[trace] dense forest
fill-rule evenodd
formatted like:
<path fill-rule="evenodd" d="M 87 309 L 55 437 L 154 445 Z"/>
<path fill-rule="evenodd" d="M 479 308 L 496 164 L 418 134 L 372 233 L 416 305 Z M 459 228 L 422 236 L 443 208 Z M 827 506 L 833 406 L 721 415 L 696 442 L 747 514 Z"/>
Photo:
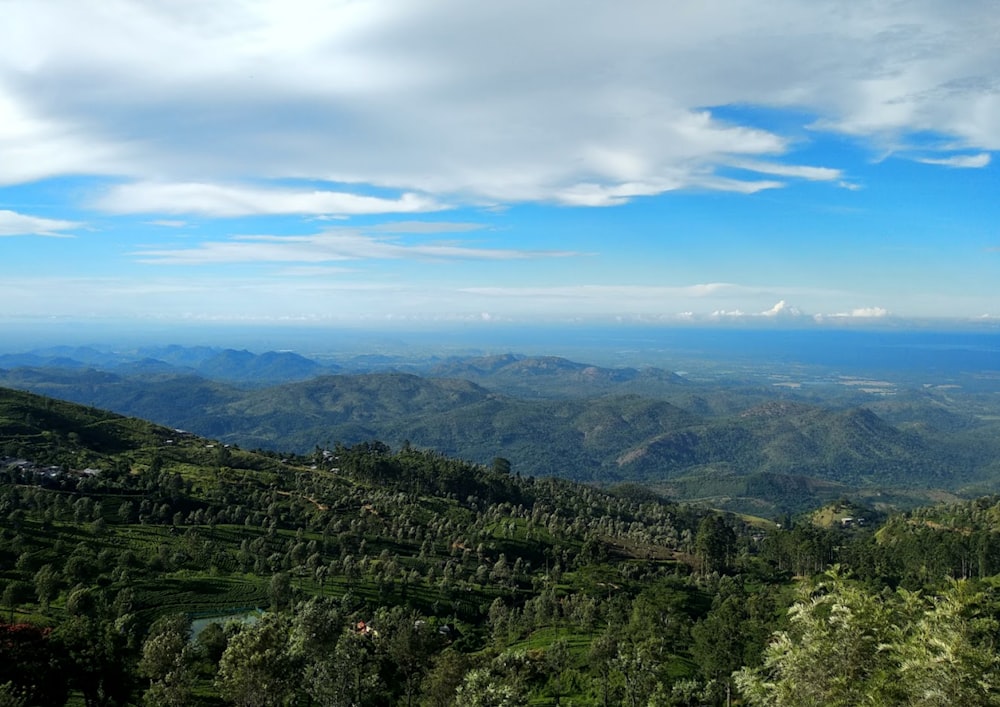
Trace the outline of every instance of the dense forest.
<path fill-rule="evenodd" d="M 171 705 L 695 705 L 1000 704 L 1000 581 L 1000 501 L 997 497 L 890 514 L 842 500 L 810 514 L 764 519 L 680 504 L 637 485 L 601 487 L 524 475 L 504 457 L 473 464 L 403 443 L 395 450 L 376 440 L 348 445 L 321 442 L 308 454 L 250 451 L 154 424 L 26 393 L 0 389 L 0 704 Z"/>
<path fill-rule="evenodd" d="M 338 440 L 349 446 L 377 439 L 397 449 L 406 444 L 487 465 L 500 454 L 524 475 L 559 477 L 595 484 L 639 482 L 675 499 L 694 500 L 735 512 L 767 516 L 809 510 L 847 495 L 885 505 L 912 506 L 939 501 L 941 491 L 963 499 L 998 492 L 1000 437 L 994 380 L 989 376 L 935 373 L 934 383 L 900 374 L 890 380 L 842 375 L 826 369 L 791 372 L 782 367 L 756 379 L 690 379 L 656 368 L 603 368 L 552 356 L 526 357 L 511 354 L 426 361 L 369 370 L 354 359 L 341 371 L 287 352 L 258 354 L 171 347 L 137 353 L 137 359 L 74 349 L 0 357 L 0 385 L 107 409 L 247 448 L 304 454 Z"/>

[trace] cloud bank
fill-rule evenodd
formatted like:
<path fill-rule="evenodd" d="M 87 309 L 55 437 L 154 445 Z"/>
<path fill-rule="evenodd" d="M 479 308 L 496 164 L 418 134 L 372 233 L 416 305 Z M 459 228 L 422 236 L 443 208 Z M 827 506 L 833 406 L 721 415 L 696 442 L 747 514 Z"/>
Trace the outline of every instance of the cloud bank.
<path fill-rule="evenodd" d="M 170 0 L 7 0 L 0 32 L 0 185 L 74 174 L 113 177 L 119 180 L 93 203 L 108 212 L 207 215 L 412 213 L 435 210 L 447 203 L 482 204 L 540 202 L 604 207 L 685 187 L 746 193 L 783 186 L 788 180 L 843 181 L 839 164 L 797 164 L 793 151 L 812 130 L 855 136 L 879 150 L 905 154 L 918 147 L 924 162 L 953 167 L 983 167 L 1000 144 L 999 15 L 991 2 L 848 3 L 837 0 L 776 0 L 765 5 L 739 0 L 685 4 L 638 0 L 573 6 L 515 0 L 500 4 L 444 0 L 426 4 L 400 0 L 352 2 L 227 0 L 181 3 Z M 801 121 L 777 129 L 719 109 L 729 106 L 797 111 Z M 944 135 L 940 152 L 931 155 L 919 135 Z M 280 179 L 337 185 L 304 190 L 287 188 Z"/>

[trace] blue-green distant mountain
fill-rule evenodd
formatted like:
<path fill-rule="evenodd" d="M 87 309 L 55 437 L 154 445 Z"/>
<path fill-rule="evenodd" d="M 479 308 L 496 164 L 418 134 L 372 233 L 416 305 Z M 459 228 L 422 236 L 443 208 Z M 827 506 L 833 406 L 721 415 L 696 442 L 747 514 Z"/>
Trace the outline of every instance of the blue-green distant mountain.
<path fill-rule="evenodd" d="M 682 498 L 701 498 L 734 508 L 798 507 L 847 493 L 890 494 L 890 489 L 942 489 L 952 492 L 985 492 L 1000 486 L 1000 434 L 986 397 L 958 395 L 955 390 L 901 390 L 886 396 L 861 395 L 849 387 L 795 390 L 780 387 L 694 382 L 658 369 L 604 368 L 552 357 L 506 355 L 437 361 L 429 369 L 434 375 L 393 372 L 305 376 L 328 368 L 293 354 L 176 348 L 158 351 L 161 356 L 115 363 L 113 372 L 78 366 L 16 368 L 0 372 L 0 384 L 140 417 L 245 447 L 306 452 L 338 442 L 349 444 L 378 439 L 396 448 L 407 444 L 486 464 L 499 455 L 510 459 L 516 472 L 536 476 L 555 476 L 600 483 L 640 480 Z M 268 376 L 306 379 L 267 385 Z"/>
<path fill-rule="evenodd" d="M 341 368 L 333 363 L 322 364 L 292 352 L 267 352 L 258 354 L 243 350 L 196 347 L 167 346 L 141 348 L 133 351 L 107 352 L 88 347 L 54 347 L 21 354 L 0 354 L 0 368 L 39 368 L 85 370 L 89 369 L 126 375 L 167 374 L 191 374 L 214 380 L 253 385 L 273 384 L 306 379 L 320 375 L 338 372 Z"/>

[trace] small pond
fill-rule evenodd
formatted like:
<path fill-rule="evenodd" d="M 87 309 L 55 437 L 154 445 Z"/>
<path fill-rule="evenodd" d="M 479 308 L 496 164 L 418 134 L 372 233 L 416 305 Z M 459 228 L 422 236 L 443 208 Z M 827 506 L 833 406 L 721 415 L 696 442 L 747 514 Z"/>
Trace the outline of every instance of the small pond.
<path fill-rule="evenodd" d="M 211 614 L 198 614 L 192 616 L 191 629 L 191 639 L 196 640 L 202 631 L 213 622 L 222 625 L 232 622 L 247 624 L 253 624 L 263 615 L 263 611 L 256 608 L 242 607 Z"/>

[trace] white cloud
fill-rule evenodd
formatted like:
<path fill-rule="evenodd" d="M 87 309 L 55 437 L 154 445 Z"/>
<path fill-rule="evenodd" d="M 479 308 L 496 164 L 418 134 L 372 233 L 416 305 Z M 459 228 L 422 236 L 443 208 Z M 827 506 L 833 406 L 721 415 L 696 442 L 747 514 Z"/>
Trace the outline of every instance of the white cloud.
<path fill-rule="evenodd" d="M 385 320 L 426 321 L 436 320 L 475 321 L 487 312 L 493 321 L 613 321 L 662 324 L 737 323 L 741 325 L 767 325 L 775 321 L 764 313 L 788 307 L 756 308 L 757 297 L 748 296 L 749 288 L 719 292 L 725 299 L 689 297 L 692 287 L 650 289 L 640 288 L 580 288 L 526 289 L 462 288 L 445 281 L 417 284 L 374 274 L 369 269 L 350 270 L 350 264 L 288 261 L 260 275 L 247 276 L 244 270 L 168 269 L 143 276 L 102 277 L 94 276 L 72 277 L 11 275 L 0 279 L 0 317 L 128 317 L 232 321 L 372 322 Z M 863 325 L 872 318 L 846 316 L 815 317 L 817 325 Z"/>
<path fill-rule="evenodd" d="M 857 308 L 844 312 L 826 315 L 820 315 L 820 317 L 865 319 L 882 318 L 889 316 L 890 312 L 886 308 L 877 307 L 867 307 Z"/>
<path fill-rule="evenodd" d="M 747 313 L 743 309 L 739 308 L 731 310 L 719 309 L 712 312 L 710 317 L 716 319 L 724 318 L 735 319 L 739 318 L 788 319 L 802 318 L 805 316 L 801 310 L 796 307 L 787 304 L 785 300 L 781 300 L 772 307 L 764 311 Z"/>
<path fill-rule="evenodd" d="M 117 154 L 122 147 L 117 141 L 87 135 L 83 126 L 73 125 L 73 119 L 56 113 L 32 108 L 30 96 L 17 97 L 5 87 L 4 77 L 5 73 L 4 58 L 12 56 L 10 45 L 4 43 L 6 50 L 0 58 L 0 156 L 0 186 L 29 182 L 52 176 L 71 174 L 111 174 L 131 168 Z M 7 23 L 0 27 L 0 40 L 13 28 Z"/>
<path fill-rule="evenodd" d="M 923 158 L 916 160 L 922 163 L 934 165 L 938 165 L 956 168 L 982 168 L 988 166 L 991 161 L 991 157 L 989 153 L 980 153 L 973 155 L 958 155 L 949 157 L 937 158 Z"/>
<path fill-rule="evenodd" d="M 137 182 L 115 188 L 100 203 L 115 213 L 154 209 L 167 213 L 378 213 L 432 210 L 442 202 L 488 204 L 534 201 L 604 206 L 673 189 L 690 187 L 750 192 L 781 186 L 781 182 L 720 178 L 717 169 L 742 162 L 752 171 L 794 179 L 840 181 L 837 168 L 783 163 L 804 133 L 800 124 L 781 134 L 723 115 L 713 107 L 738 106 L 790 109 L 816 118 L 812 128 L 850 133 L 890 146 L 906 145 L 908 136 L 935 133 L 965 150 L 1000 150 L 1000 54 L 995 50 L 1000 23 L 993 3 L 977 0 L 962 3 L 845 3 L 839 0 L 776 0 L 764 6 L 742 0 L 712 0 L 697 4 L 639 0 L 574 6 L 571 21 L 558 3 L 374 0 L 355 2 L 228 0 L 178 3 L 174 0 L 6 0 L 0 32 L 0 183 L 19 183 L 65 174 L 113 175 Z M 291 178 L 385 187 L 405 195 L 395 200 L 324 191 L 266 193 L 258 211 L 247 187 L 230 187 L 236 175 L 260 181 Z M 940 158 L 952 166 L 974 166 L 978 158 Z"/>
<path fill-rule="evenodd" d="M 805 297 L 816 302 L 843 297 L 845 293 L 816 289 L 773 286 L 767 287 L 725 283 L 666 286 L 620 285 L 507 286 L 488 286 L 463 287 L 458 290 L 462 299 L 486 302 L 491 309 L 504 310 L 528 307 L 547 312 L 561 312 L 569 315 L 595 317 L 616 317 L 623 320 L 650 322 L 702 322 L 738 320 L 764 322 L 808 323 L 811 319 L 803 310 L 782 299 L 772 306 L 762 305 L 776 292 Z"/>
<path fill-rule="evenodd" d="M 888 316 L 890 312 L 886 309 L 881 307 L 865 307 L 852 310 L 848 316 L 864 318 L 880 318 Z"/>
<path fill-rule="evenodd" d="M 373 237 L 352 229 L 330 229 L 322 233 L 300 236 L 246 235 L 223 241 L 207 241 L 192 247 L 145 248 L 133 254 L 142 262 L 152 264 L 179 265 L 194 265 L 248 263 L 321 263 L 360 260 L 432 259 L 437 260 L 509 260 L 556 257 L 570 257 L 578 254 L 571 251 L 537 251 L 518 249 L 481 248 L 447 243 L 406 244 L 385 238 Z"/>
<path fill-rule="evenodd" d="M 732 166 L 742 169 L 772 175 L 799 178 L 814 181 L 827 181 L 840 180 L 842 176 L 842 170 L 833 168 L 798 165 L 788 165 L 777 163 L 749 160 L 732 162 Z"/>
<path fill-rule="evenodd" d="M 437 210 L 443 207 L 429 199 L 408 193 L 392 199 L 332 191 L 270 188 L 260 188 L 199 183 L 135 183 L 117 186 L 111 189 L 95 203 L 97 208 L 114 213 L 171 213 L 226 217 L 253 215 L 305 214 L 314 215 L 336 214 L 345 215 L 398 213 L 413 213 Z"/>
<path fill-rule="evenodd" d="M 768 310 L 761 312 L 759 316 L 777 318 L 801 317 L 803 314 L 798 308 L 788 305 L 783 299 Z"/>
<path fill-rule="evenodd" d="M 682 288 L 684 292 L 693 296 L 710 296 L 730 292 L 728 293 L 737 292 L 748 288 L 732 283 L 705 283 L 703 284 L 696 284 Z"/>
<path fill-rule="evenodd" d="M 745 194 L 751 194 L 766 190 L 785 187 L 785 183 L 772 180 L 742 180 L 711 176 L 698 179 L 692 179 L 689 186 L 698 187 L 711 190 L 728 191 Z"/>
<path fill-rule="evenodd" d="M 29 235 L 53 237 L 71 237 L 66 232 L 80 227 L 79 223 L 63 220 L 51 219 L 32 216 L 8 210 L 0 210 L 0 237 L 6 236 Z"/>

